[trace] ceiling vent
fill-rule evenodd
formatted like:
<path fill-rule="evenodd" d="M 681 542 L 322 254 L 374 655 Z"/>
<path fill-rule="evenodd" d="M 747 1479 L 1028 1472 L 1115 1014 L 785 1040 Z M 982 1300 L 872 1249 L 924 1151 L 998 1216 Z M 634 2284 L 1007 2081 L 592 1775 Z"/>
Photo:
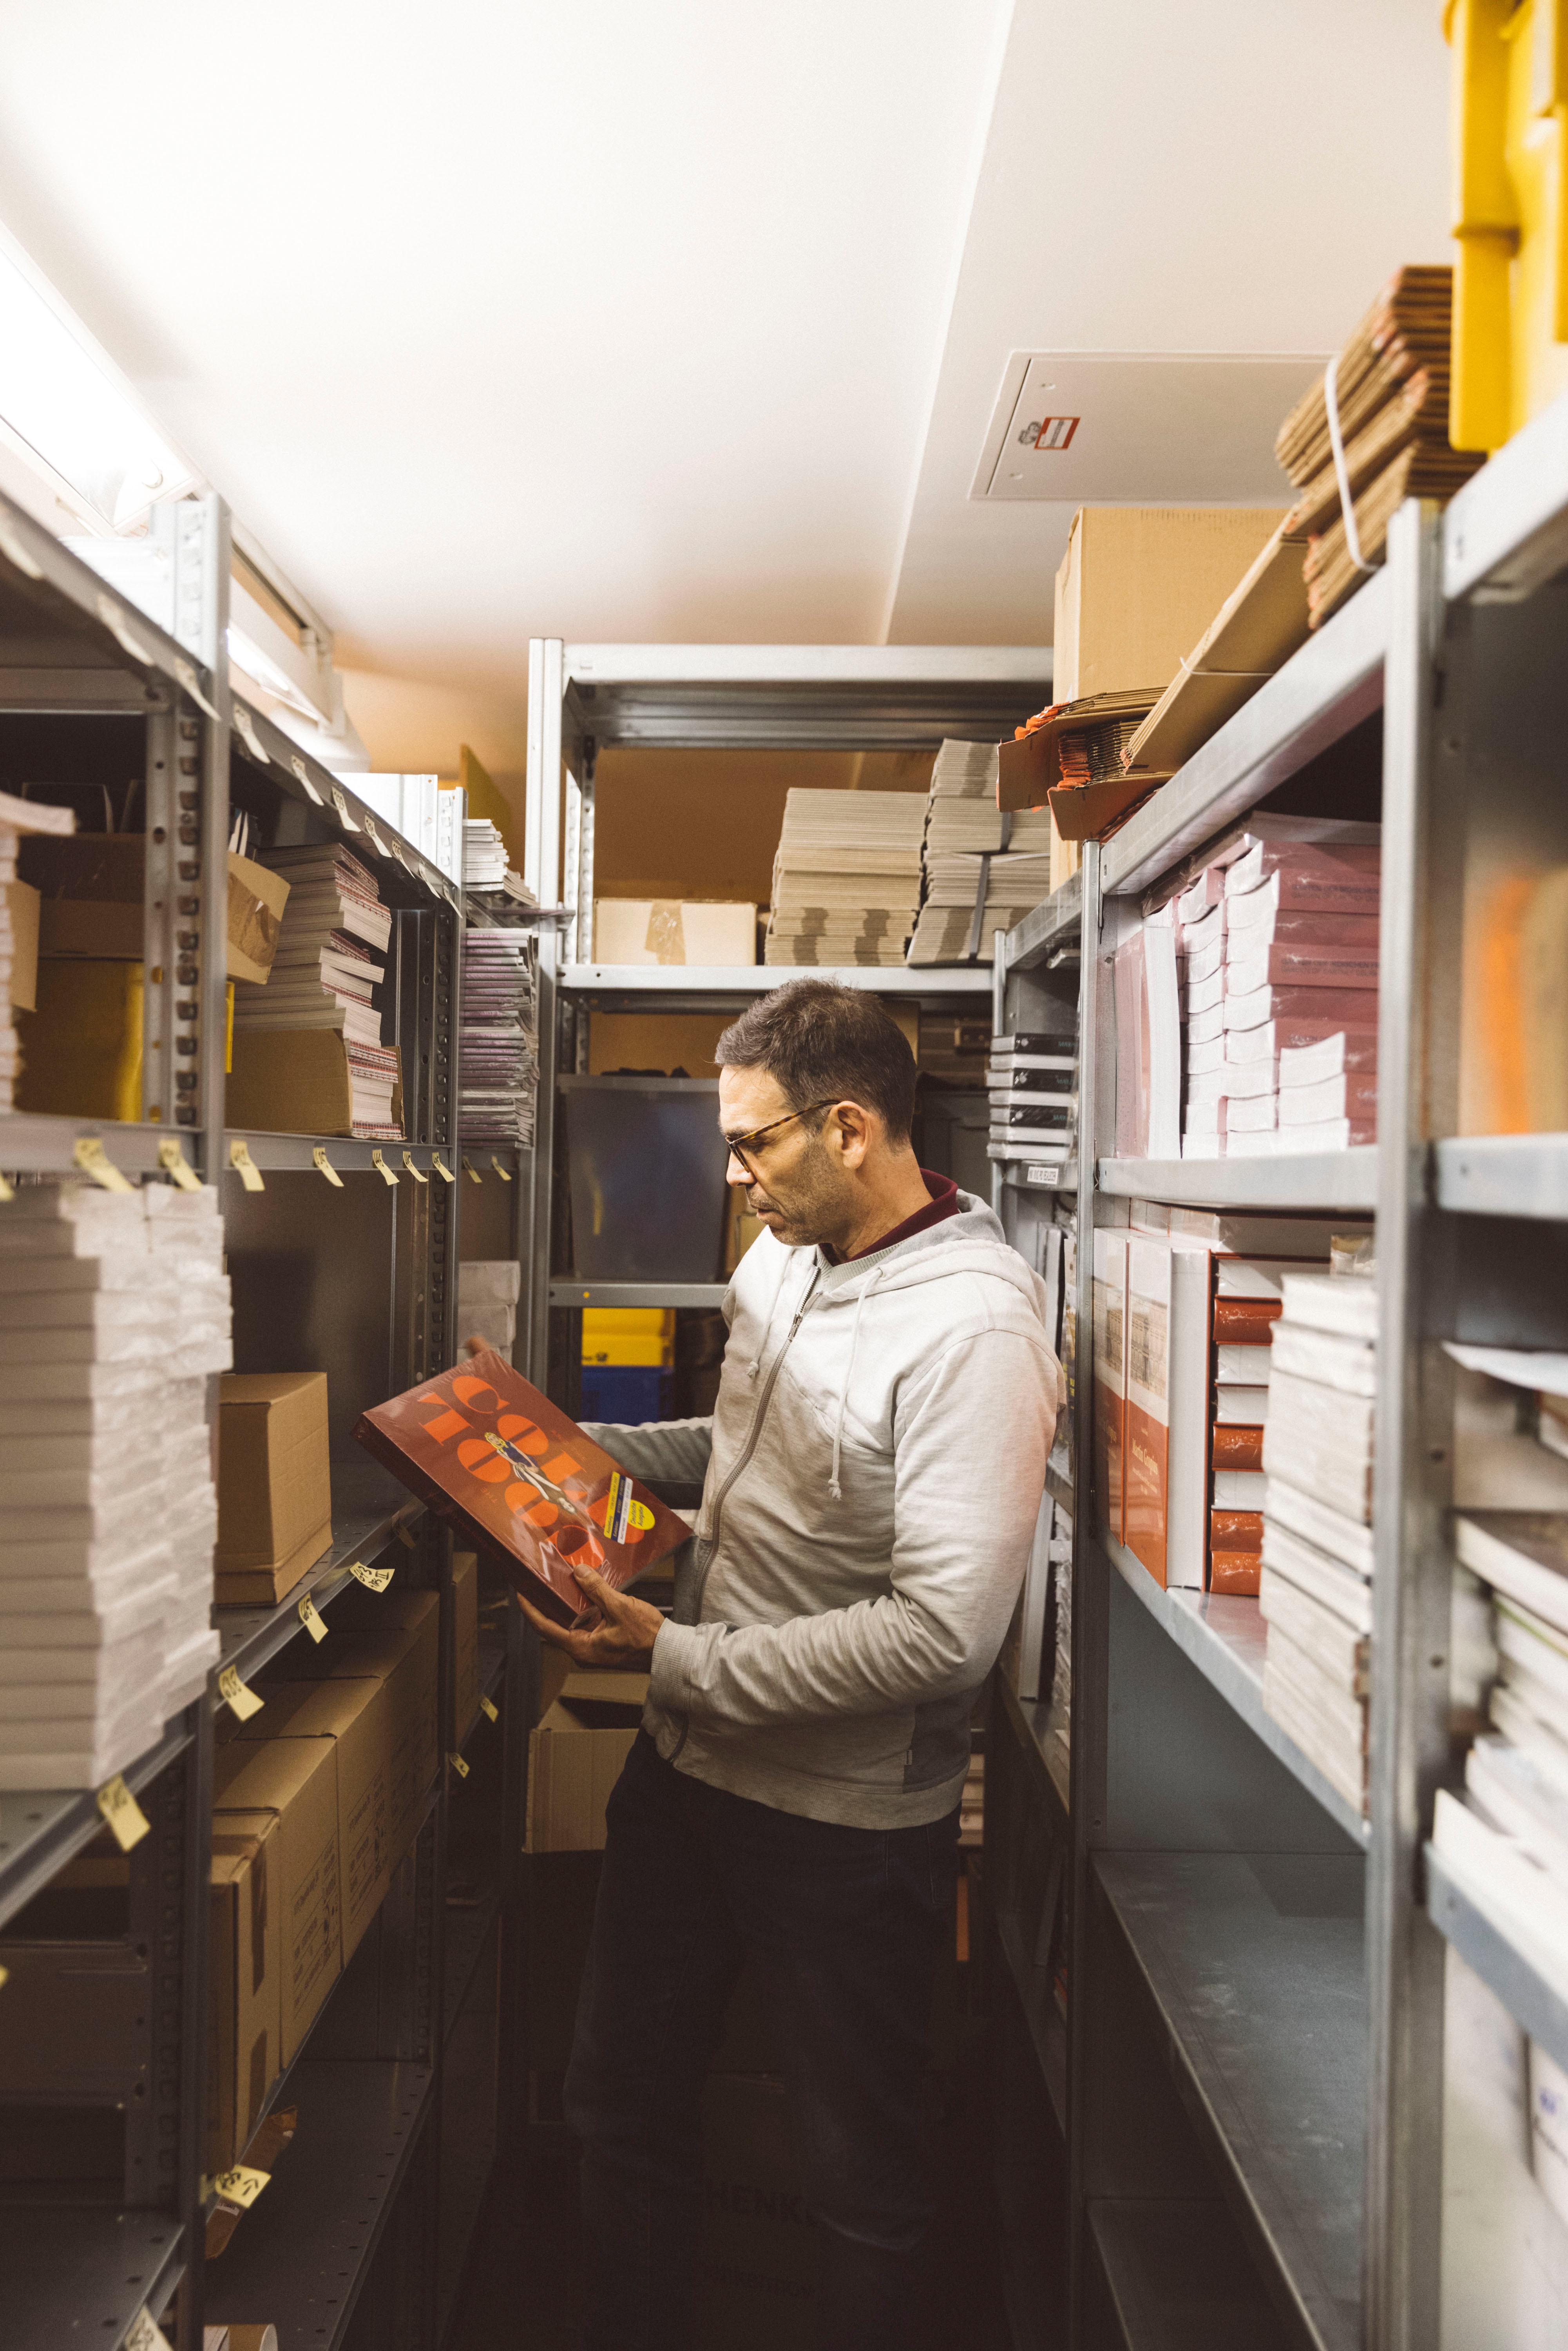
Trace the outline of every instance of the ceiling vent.
<path fill-rule="evenodd" d="M 1176 503 L 1290 504 L 1291 490 L 1272 453 L 1279 424 L 1326 363 L 1324 354 L 1119 354 L 1014 351 L 1009 360 L 970 494 L 973 499 Z"/>

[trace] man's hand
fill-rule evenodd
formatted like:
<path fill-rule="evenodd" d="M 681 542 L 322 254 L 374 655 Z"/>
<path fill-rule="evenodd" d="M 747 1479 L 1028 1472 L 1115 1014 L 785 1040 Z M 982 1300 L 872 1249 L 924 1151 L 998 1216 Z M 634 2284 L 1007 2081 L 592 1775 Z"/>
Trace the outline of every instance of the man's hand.
<path fill-rule="evenodd" d="M 591 1569 L 573 1568 L 574 1580 L 599 1613 L 598 1621 L 565 1628 L 545 1616 L 519 1593 L 519 1605 L 543 1636 L 564 1650 L 581 1667 L 633 1671 L 650 1670 L 654 1642 L 665 1621 L 661 1611 L 648 1603 L 619 1590 Z"/>

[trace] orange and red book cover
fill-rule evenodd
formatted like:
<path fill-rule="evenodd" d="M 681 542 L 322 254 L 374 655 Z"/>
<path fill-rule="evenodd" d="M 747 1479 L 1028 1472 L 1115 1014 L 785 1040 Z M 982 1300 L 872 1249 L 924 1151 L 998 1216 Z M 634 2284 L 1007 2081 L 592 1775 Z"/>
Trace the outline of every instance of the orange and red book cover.
<path fill-rule="evenodd" d="M 547 1614 L 567 1623 L 590 1605 L 574 1578 L 573 1568 L 587 1565 L 620 1589 L 688 1539 L 690 1529 L 497 1354 L 486 1351 L 361 1416 L 354 1438 L 476 1547 L 484 1549 Z"/>

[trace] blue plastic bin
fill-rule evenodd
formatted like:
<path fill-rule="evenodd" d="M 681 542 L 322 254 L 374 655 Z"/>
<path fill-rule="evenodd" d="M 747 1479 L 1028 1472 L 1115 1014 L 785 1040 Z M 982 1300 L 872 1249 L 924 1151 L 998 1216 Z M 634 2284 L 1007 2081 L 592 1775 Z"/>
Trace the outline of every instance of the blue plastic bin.
<path fill-rule="evenodd" d="M 669 1417 L 673 1375 L 669 1370 L 657 1366 L 585 1365 L 581 1367 L 581 1419 L 635 1426 Z"/>

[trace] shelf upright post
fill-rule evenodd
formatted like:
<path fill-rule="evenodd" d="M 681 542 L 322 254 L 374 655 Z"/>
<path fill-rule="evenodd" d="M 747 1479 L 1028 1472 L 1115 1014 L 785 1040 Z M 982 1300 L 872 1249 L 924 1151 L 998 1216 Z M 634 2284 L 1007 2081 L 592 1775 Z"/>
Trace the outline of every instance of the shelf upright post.
<path fill-rule="evenodd" d="M 1086 2292 L 1088 2210 L 1086 2188 L 1090 2039 L 1082 2020 L 1090 1965 L 1089 1909 L 1092 1855 L 1105 1834 L 1110 1562 L 1092 1535 L 1098 1502 L 1093 1482 L 1093 1261 L 1096 1176 L 1103 1145 L 1109 1152 L 1114 1134 L 1103 1132 L 1099 1104 L 1109 1091 L 1102 1077 L 1101 1059 L 1114 1052 L 1114 1039 L 1100 1034 L 1098 972 L 1102 931 L 1101 844 L 1083 843 L 1082 870 L 1077 1150 L 1078 1164 L 1072 1390 L 1074 1465 L 1071 1577 L 1070 1802 L 1072 1887 L 1068 2091 L 1070 2344 L 1082 2343 L 1089 2322 Z"/>
<path fill-rule="evenodd" d="M 201 715 L 180 704 L 178 778 L 180 848 L 193 849 L 185 779 L 200 778 L 197 855 L 177 860 L 178 879 L 197 885 L 194 906 L 183 891 L 177 898 L 178 912 L 198 914 L 200 980 L 194 1119 L 179 1118 L 199 1128 L 203 1173 L 209 1183 L 217 1183 L 225 1163 L 226 1002 L 227 856 L 229 817 L 230 695 L 226 646 L 232 555 L 229 511 L 222 499 L 211 494 L 198 502 L 201 537 L 200 601 L 189 618 L 196 653 L 211 677 L 213 702 Z"/>
<path fill-rule="evenodd" d="M 531 1196 L 523 1272 L 525 1374 L 538 1386 L 548 1384 L 549 1280 L 552 1229 L 560 946 L 553 922 L 539 924 L 537 1008 L 538 1087 L 531 1173 Z M 525 878 L 542 906 L 559 904 L 561 831 L 561 745 L 564 684 L 564 644 L 559 638 L 530 640 L 525 833 Z"/>
<path fill-rule="evenodd" d="M 177 802 L 179 725 L 172 691 L 161 685 L 150 705 L 145 724 L 144 809 L 146 833 L 143 920 L 144 964 L 141 1118 L 177 1132 L 181 1124 L 193 1124 L 196 1113 L 193 1102 L 179 1117 L 182 1097 L 174 1075 L 200 1036 L 197 962 L 178 948 L 176 932 L 190 925 L 177 914 L 180 816 Z"/>
<path fill-rule="evenodd" d="M 1454 1129 L 1463 852 L 1460 665 L 1443 666 L 1440 525 L 1435 506 L 1407 501 L 1389 526 L 1379 994 L 1378 1371 L 1375 1444 L 1375 1544 L 1370 1848 L 1366 1903 L 1370 2024 L 1364 2253 L 1364 2340 L 1368 2351 L 1422 2351 L 1439 2338 L 1444 1944 L 1423 1910 L 1418 1872 L 1437 1786 L 1448 1770 L 1451 1567 L 1445 1517 L 1452 1498 L 1453 1378 L 1440 1342 L 1456 1329 L 1452 1227 L 1430 1200 L 1432 1140 Z"/>

